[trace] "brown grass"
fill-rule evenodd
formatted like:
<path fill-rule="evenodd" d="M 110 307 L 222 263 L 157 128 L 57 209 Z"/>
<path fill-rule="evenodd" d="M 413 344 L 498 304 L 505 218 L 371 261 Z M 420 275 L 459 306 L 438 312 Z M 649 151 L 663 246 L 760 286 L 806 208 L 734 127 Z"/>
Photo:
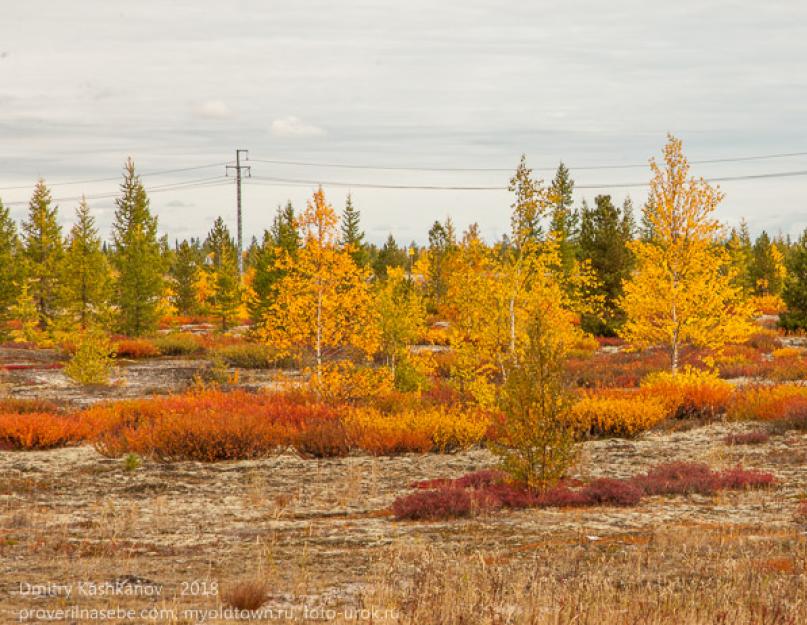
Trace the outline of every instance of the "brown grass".
<path fill-rule="evenodd" d="M 240 610 L 255 610 L 262 606 L 267 600 L 268 590 L 268 585 L 264 580 L 242 580 L 235 583 L 224 589 L 222 593 L 222 599 L 225 604 Z"/>

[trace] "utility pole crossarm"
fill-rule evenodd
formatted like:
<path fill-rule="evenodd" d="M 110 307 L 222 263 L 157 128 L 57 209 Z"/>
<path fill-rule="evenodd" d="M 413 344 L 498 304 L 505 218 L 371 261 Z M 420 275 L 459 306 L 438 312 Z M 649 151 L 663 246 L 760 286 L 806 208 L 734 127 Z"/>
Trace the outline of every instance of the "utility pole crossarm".
<path fill-rule="evenodd" d="M 244 154 L 245 160 L 249 160 L 248 154 L 248 150 L 242 149 L 236 149 L 236 165 L 226 165 L 226 175 L 231 169 L 236 171 L 237 206 L 237 232 L 238 266 L 239 274 L 243 274 L 243 238 L 242 215 L 242 170 L 247 177 L 251 177 L 251 166 L 241 165 L 241 155 Z"/>

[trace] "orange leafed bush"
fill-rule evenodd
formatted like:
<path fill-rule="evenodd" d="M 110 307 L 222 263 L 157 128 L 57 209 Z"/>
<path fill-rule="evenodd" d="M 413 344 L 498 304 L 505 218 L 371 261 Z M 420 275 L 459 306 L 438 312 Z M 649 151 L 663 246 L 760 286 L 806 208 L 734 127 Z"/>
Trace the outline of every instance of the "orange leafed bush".
<path fill-rule="evenodd" d="M 136 453 L 164 461 L 183 460 L 218 461 L 263 457 L 292 444 L 307 424 L 337 419 L 336 411 L 325 404 L 291 400 L 283 395 L 240 391 L 227 392 L 208 390 L 191 394 L 145 400 L 136 400 L 100 405 L 89 408 L 81 415 L 87 428 L 94 433 L 94 442 L 100 453 L 112 457 L 128 453 Z"/>
<path fill-rule="evenodd" d="M 684 371 L 674 374 L 667 372 L 660 372 L 651 374 L 642 379 L 641 388 L 644 394 L 658 399 L 666 405 L 670 415 L 679 418 L 713 418 L 726 411 L 732 392 L 732 386 L 727 382 L 718 378 L 716 374 L 687 367 Z"/>
<path fill-rule="evenodd" d="M 794 385 L 787 385 L 765 386 L 759 385 L 746 387 L 737 391 L 730 402 L 727 413 L 729 418 L 740 420 L 760 420 L 764 421 L 788 419 L 793 417 L 800 413 L 807 413 L 807 387 Z"/>
<path fill-rule="evenodd" d="M 628 392 L 610 391 L 612 392 L 590 393 L 585 395 L 573 406 L 570 416 L 571 425 L 579 432 L 585 434 L 599 434 L 625 436 L 632 436 L 653 427 L 667 417 L 668 409 L 663 401 L 650 395 L 636 392 Z"/>
<path fill-rule="evenodd" d="M 135 359 L 155 357 L 161 355 L 159 350 L 149 339 L 131 339 L 125 338 L 114 341 L 115 353 L 118 358 L 131 358 Z"/>
<path fill-rule="evenodd" d="M 38 412 L 16 413 L 0 413 L 0 449 L 25 450 L 41 450 L 70 445 L 80 442 L 84 435 L 83 425 L 75 416 L 54 414 L 49 412 Z"/>

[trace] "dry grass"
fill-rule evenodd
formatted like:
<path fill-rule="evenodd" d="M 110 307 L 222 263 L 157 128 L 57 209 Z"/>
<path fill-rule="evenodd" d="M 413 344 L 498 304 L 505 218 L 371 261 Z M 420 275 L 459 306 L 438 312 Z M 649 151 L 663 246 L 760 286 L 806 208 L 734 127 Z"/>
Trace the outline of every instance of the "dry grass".
<path fill-rule="evenodd" d="M 230 585 L 222 591 L 222 601 L 227 605 L 242 610 L 255 610 L 262 606 L 267 600 L 269 588 L 267 583 L 263 580 L 241 580 Z"/>

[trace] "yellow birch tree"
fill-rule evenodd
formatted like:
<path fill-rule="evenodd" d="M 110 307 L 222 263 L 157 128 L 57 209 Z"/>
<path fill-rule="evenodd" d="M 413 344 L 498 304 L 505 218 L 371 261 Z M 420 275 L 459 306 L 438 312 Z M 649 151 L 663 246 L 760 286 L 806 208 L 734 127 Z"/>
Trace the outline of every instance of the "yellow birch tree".
<path fill-rule="evenodd" d="M 683 153 L 681 141 L 670 135 L 664 150 L 664 163 L 660 166 L 653 158 L 649 200 L 644 213 L 651 235 L 647 241 L 633 241 L 630 246 L 636 257 L 636 269 L 625 285 L 621 305 L 628 319 L 619 334 L 635 348 L 664 345 L 669 349 L 672 373 L 677 372 L 681 347 L 689 343 L 717 350 L 727 343 L 742 340 L 751 332 L 754 310 L 737 285 L 728 255 L 719 241 L 721 225 L 712 215 L 723 198 L 723 193 L 703 180 L 689 177 L 689 164 Z"/>
<path fill-rule="evenodd" d="M 300 359 L 307 352 L 313 353 L 316 363 L 317 379 L 321 376 L 324 359 L 343 350 L 355 350 L 366 355 L 374 352 L 378 345 L 378 334 L 369 282 L 370 271 L 356 265 L 348 250 L 337 245 L 337 216 L 319 188 L 298 221 L 304 240 L 303 245 L 294 258 L 284 251 L 276 262 L 284 274 L 278 285 L 278 296 L 264 316 L 261 333 L 263 338 L 282 354 L 297 354 Z"/>

